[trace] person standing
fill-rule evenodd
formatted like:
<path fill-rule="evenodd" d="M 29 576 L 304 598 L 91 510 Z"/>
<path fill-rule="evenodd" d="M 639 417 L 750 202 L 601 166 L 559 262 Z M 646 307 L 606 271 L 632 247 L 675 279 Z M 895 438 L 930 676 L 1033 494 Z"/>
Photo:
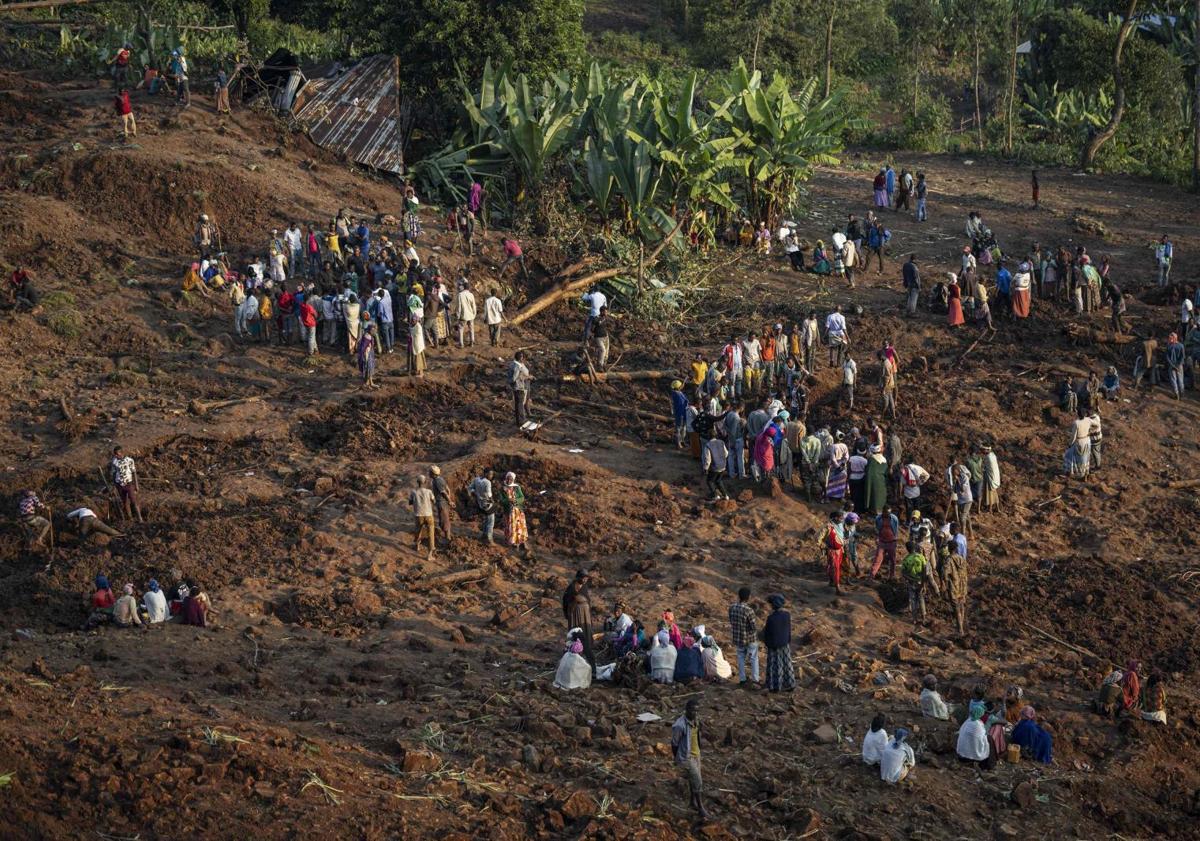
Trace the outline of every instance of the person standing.
<path fill-rule="evenodd" d="M 856 383 L 857 373 L 857 365 L 847 352 L 842 368 L 842 399 L 845 404 L 847 412 L 853 412 L 854 404 L 854 391 Z"/>
<path fill-rule="evenodd" d="M 767 599 L 773 610 L 765 622 L 763 632 L 763 640 L 767 650 L 766 677 L 767 689 L 772 692 L 793 691 L 795 687 L 795 679 L 790 647 L 791 633 L 790 614 L 784 610 L 785 598 L 776 592 Z"/>
<path fill-rule="evenodd" d="M 298 313 L 302 339 L 306 345 L 308 359 L 318 354 L 317 341 L 317 316 L 315 308 L 307 297 L 298 304 Z M 374 369 L 374 346 L 371 350 L 371 370 L 372 376 Z"/>
<path fill-rule="evenodd" d="M 130 136 L 137 137 L 136 121 L 133 112 L 128 89 L 122 87 L 115 98 L 115 111 L 121 117 L 123 136 L 127 141 Z"/>
<path fill-rule="evenodd" d="M 600 314 L 601 310 L 607 307 L 608 302 L 607 297 L 597 285 L 581 296 L 582 303 L 589 309 L 585 320 L 583 338 L 585 345 L 590 339 L 592 326 Z"/>
<path fill-rule="evenodd" d="M 884 357 L 881 363 L 880 385 L 881 389 L 881 415 L 894 421 L 897 416 L 897 383 L 896 366 L 890 358 Z"/>
<path fill-rule="evenodd" d="M 457 323 L 457 329 L 458 341 L 460 348 L 465 347 L 464 340 L 469 338 L 469 344 L 473 347 L 475 340 L 475 321 L 477 317 L 477 301 L 466 278 L 462 278 L 461 287 L 457 295 L 455 303 L 455 316 Z"/>
<path fill-rule="evenodd" d="M 730 499 L 725 481 L 725 477 L 728 467 L 728 450 L 724 441 L 718 435 L 714 435 L 704 443 L 701 462 L 709 492 L 708 501 L 714 501 L 722 499 L 726 500 Z"/>
<path fill-rule="evenodd" d="M 731 630 L 731 636 L 736 652 L 738 667 L 739 685 L 745 686 L 747 682 L 746 666 L 749 661 L 751 678 L 754 685 L 759 683 L 758 629 L 756 616 L 753 608 L 749 602 L 752 590 L 744 585 L 738 591 L 737 602 L 730 606 L 728 613 Z"/>
<path fill-rule="evenodd" d="M 918 172 L 915 190 L 916 200 L 916 222 L 923 222 L 927 221 L 927 196 L 928 190 L 925 173 Z"/>
<path fill-rule="evenodd" d="M 599 311 L 591 326 L 591 333 L 596 346 L 596 367 L 601 370 L 606 369 L 610 350 L 608 306 L 602 306 Z"/>
<path fill-rule="evenodd" d="M 414 512 L 415 520 L 414 539 L 414 549 L 419 550 L 424 536 L 428 533 L 428 550 L 427 559 L 432 559 L 435 552 L 436 530 L 434 516 L 435 497 L 433 491 L 427 487 L 427 481 L 425 476 L 419 474 L 416 478 L 416 486 L 410 493 L 409 502 Z"/>
<path fill-rule="evenodd" d="M 394 314 L 391 294 L 388 289 L 381 286 L 374 294 L 377 300 L 376 309 L 376 319 L 381 333 L 381 349 L 388 354 L 393 353 L 395 339 Z"/>
<path fill-rule="evenodd" d="M 1173 254 L 1173 244 L 1167 234 L 1163 234 L 1155 250 L 1156 267 L 1158 272 L 1158 287 L 1164 287 L 1168 285 Z"/>
<path fill-rule="evenodd" d="M 523 426 L 527 421 L 527 413 L 529 406 L 529 397 L 531 385 L 533 378 L 525 362 L 526 356 L 524 350 L 517 352 L 509 366 L 508 377 L 508 384 L 513 394 L 514 402 L 515 420 L 518 427 Z"/>
<path fill-rule="evenodd" d="M 578 628 L 582 632 L 580 638 L 583 648 L 583 655 L 591 668 L 593 679 L 596 674 L 596 663 L 593 648 L 592 619 L 590 609 L 590 602 L 588 574 L 585 570 L 579 569 L 561 597 L 563 612 L 569 630 Z"/>
<path fill-rule="evenodd" d="M 938 587 L 931 568 L 925 556 L 914 542 L 908 545 L 909 552 L 901 564 L 901 572 L 907 586 L 910 606 L 914 625 L 924 624 L 927 619 L 925 592 L 926 587 L 930 588 L 934 594 L 938 595 Z"/>
<path fill-rule="evenodd" d="M 499 501 L 505 513 L 505 536 L 507 545 L 517 548 L 520 553 L 527 558 L 529 557 L 529 535 L 524 510 L 526 499 L 522 488 L 517 483 L 515 473 L 511 472 L 506 473 Z"/>
<path fill-rule="evenodd" d="M 906 291 L 906 315 L 909 317 L 916 316 L 921 289 L 920 276 L 915 254 L 910 254 L 907 262 L 903 264 L 902 271 L 903 287 Z"/>
<path fill-rule="evenodd" d="M 214 85 L 216 97 L 216 111 L 218 115 L 223 114 L 231 114 L 229 94 L 229 81 L 228 76 L 223 68 L 219 68 L 217 72 Z"/>
<path fill-rule="evenodd" d="M 429 470 L 432 488 L 436 502 L 437 524 L 448 546 L 452 535 L 451 518 L 451 513 L 453 506 L 449 486 L 438 465 L 432 465 Z"/>
<path fill-rule="evenodd" d="M 947 546 L 943 546 L 942 573 L 945 584 L 947 598 L 954 612 L 958 633 L 963 636 L 966 632 L 967 622 L 966 617 L 969 573 L 965 559 Z"/>
<path fill-rule="evenodd" d="M 973 537 L 973 527 L 971 521 L 971 512 L 974 502 L 974 497 L 971 485 L 971 475 L 969 470 L 957 457 L 947 471 L 947 483 L 954 505 L 955 518 L 965 532 L 970 533 Z"/>
<path fill-rule="evenodd" d="M 128 86 L 129 67 L 131 58 L 132 45 L 128 42 L 123 45 L 107 63 L 112 66 L 112 73 L 114 90 L 124 91 Z"/>
<path fill-rule="evenodd" d="M 1001 474 L 998 459 L 990 445 L 984 445 L 982 449 L 983 453 L 983 470 L 982 493 L 980 500 L 980 510 L 991 512 L 999 510 L 999 492 L 1001 485 Z M 1098 439 L 1093 437 L 1094 447 L 1093 454 L 1096 468 L 1099 466 Z M 1096 434 L 1099 435 L 1099 415 L 1096 409 Z"/>
<path fill-rule="evenodd" d="M 139 502 L 140 486 L 135 462 L 132 457 L 125 455 L 122 447 L 118 445 L 113 450 L 110 465 L 111 476 L 125 519 L 132 520 L 135 513 L 139 522 L 144 522 Z"/>
<path fill-rule="evenodd" d="M 1173 332 L 1168 335 L 1165 357 L 1168 368 L 1169 380 L 1175 399 L 1180 399 L 1185 391 L 1184 366 L 1186 359 L 1185 347 L 1179 340 L 1177 333 Z"/>
<path fill-rule="evenodd" d="M 670 395 L 675 433 L 675 441 L 678 449 L 683 449 L 688 430 L 687 416 L 689 405 L 688 399 L 683 389 L 683 381 L 676 379 L 670 385 Z"/>
<path fill-rule="evenodd" d="M 707 820 L 709 815 L 703 804 L 700 744 L 701 725 L 698 713 L 699 706 L 697 698 L 692 698 L 687 701 L 684 714 L 675 721 L 671 733 L 673 756 L 688 782 L 692 806 L 703 820 Z"/>
<path fill-rule="evenodd" d="M 183 48 L 181 47 L 173 50 L 169 66 L 170 72 L 176 82 L 176 100 L 185 110 L 190 106 L 190 85 L 187 60 L 183 53 Z"/>
<path fill-rule="evenodd" d="M 910 462 L 901 469 L 901 477 L 902 493 L 905 503 L 905 517 L 911 517 L 912 511 L 919 510 L 923 485 L 929 480 L 929 474 L 922 466 Z"/>
<path fill-rule="evenodd" d="M 842 512 L 834 511 L 830 515 L 823 540 L 826 559 L 826 573 L 830 586 L 834 587 L 836 594 L 840 596 L 842 592 L 840 587 L 841 573 L 845 552 L 845 535 Z"/>
<path fill-rule="evenodd" d="M 483 470 L 480 476 L 476 477 L 471 484 L 470 489 L 475 505 L 480 515 L 481 537 L 484 543 L 490 545 L 494 544 L 495 511 L 496 507 L 493 495 L 493 486 L 494 470 L 489 467 Z"/>
<path fill-rule="evenodd" d="M 817 349 L 820 339 L 820 328 L 815 310 L 809 310 L 808 314 L 801 327 L 801 341 L 803 353 L 803 360 L 802 367 L 811 374 L 815 374 L 819 365 Z"/>
<path fill-rule="evenodd" d="M 494 288 L 485 300 L 484 305 L 485 321 L 489 331 L 490 346 L 497 346 L 499 342 L 503 320 L 504 305 Z"/>
<path fill-rule="evenodd" d="M 833 311 L 827 316 L 825 324 L 826 339 L 829 349 L 829 367 L 841 367 L 848 351 L 849 339 L 847 324 L 840 305 L 836 305 Z"/>
<path fill-rule="evenodd" d="M 875 580 L 886 561 L 888 568 L 887 575 L 889 579 L 895 577 L 896 565 L 896 549 L 899 532 L 899 518 L 893 513 L 890 506 L 884 505 L 882 512 L 874 518 L 877 538 L 877 548 L 871 572 L 871 579 Z"/>

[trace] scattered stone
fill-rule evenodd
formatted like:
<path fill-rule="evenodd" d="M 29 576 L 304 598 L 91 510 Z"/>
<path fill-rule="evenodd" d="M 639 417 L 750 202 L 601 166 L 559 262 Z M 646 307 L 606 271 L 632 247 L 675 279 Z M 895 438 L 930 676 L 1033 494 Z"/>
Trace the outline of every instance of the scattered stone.
<path fill-rule="evenodd" d="M 582 791 L 575 791 L 562 803 L 561 812 L 567 820 L 574 821 L 593 816 L 598 808 L 595 800 L 589 795 Z"/>
<path fill-rule="evenodd" d="M 738 494 L 736 498 L 738 502 L 747 503 L 752 501 L 754 496 L 753 489 L 747 488 Z"/>
<path fill-rule="evenodd" d="M 665 499 L 671 499 L 673 494 L 669 485 L 665 482 L 659 481 L 654 484 L 652 491 L 655 495 Z"/>
<path fill-rule="evenodd" d="M 522 750 L 522 762 L 530 771 L 536 771 L 540 769 L 541 763 L 541 758 L 536 748 L 532 745 L 526 744 Z"/>
<path fill-rule="evenodd" d="M 334 489 L 334 479 L 329 476 L 320 476 L 315 481 L 313 487 L 313 493 L 317 495 L 323 495 L 331 493 Z"/>
<path fill-rule="evenodd" d="M 838 741 L 838 735 L 836 730 L 830 723 L 824 723 L 815 728 L 810 734 L 811 738 L 815 741 L 822 744 L 836 744 Z"/>
<path fill-rule="evenodd" d="M 442 763 L 440 757 L 428 751 L 406 750 L 402 760 L 402 771 L 409 773 L 428 773 L 438 770 Z"/>
<path fill-rule="evenodd" d="M 1023 810 L 1027 810 L 1033 807 L 1035 800 L 1035 794 L 1032 785 L 1026 781 L 1015 786 L 1010 795 L 1011 799 L 1015 802 L 1017 806 Z"/>
<path fill-rule="evenodd" d="M 450 629 L 447 633 L 448 638 L 457 645 L 462 646 L 466 644 L 465 636 L 459 628 L 455 627 Z"/>
<path fill-rule="evenodd" d="M 613 740 L 619 747 L 629 749 L 633 748 L 634 744 L 632 738 L 623 726 L 617 725 L 613 727 Z"/>
<path fill-rule="evenodd" d="M 784 497 L 784 491 L 777 477 L 772 476 L 769 480 L 767 486 L 768 495 L 773 499 L 778 499 Z"/>

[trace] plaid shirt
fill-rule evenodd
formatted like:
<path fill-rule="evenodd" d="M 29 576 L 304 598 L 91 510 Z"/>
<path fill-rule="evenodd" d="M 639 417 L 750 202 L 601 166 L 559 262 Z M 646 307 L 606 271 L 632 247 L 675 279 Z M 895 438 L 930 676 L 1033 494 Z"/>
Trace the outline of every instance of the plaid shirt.
<path fill-rule="evenodd" d="M 739 647 L 746 646 L 757 641 L 757 625 L 754 611 L 748 603 L 738 602 L 729 607 L 729 618 L 732 634 L 732 640 L 734 645 Z"/>

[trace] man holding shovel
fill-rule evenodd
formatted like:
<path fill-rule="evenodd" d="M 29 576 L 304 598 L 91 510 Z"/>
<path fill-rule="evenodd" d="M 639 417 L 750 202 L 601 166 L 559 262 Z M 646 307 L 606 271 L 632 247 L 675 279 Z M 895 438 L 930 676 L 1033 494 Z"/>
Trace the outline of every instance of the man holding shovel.
<path fill-rule="evenodd" d="M 39 547 L 52 550 L 53 546 L 51 515 L 50 511 L 40 500 L 36 493 L 30 489 L 25 489 L 21 493 L 18 505 L 18 519 L 25 533 L 29 550 Z M 44 517 L 38 512 L 44 512 Z"/>

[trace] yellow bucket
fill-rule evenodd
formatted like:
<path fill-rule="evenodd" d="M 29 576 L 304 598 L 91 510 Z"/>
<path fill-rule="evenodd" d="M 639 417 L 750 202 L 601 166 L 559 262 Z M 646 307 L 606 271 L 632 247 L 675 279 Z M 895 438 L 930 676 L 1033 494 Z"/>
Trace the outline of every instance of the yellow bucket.
<path fill-rule="evenodd" d="M 1006 758 L 1009 763 L 1017 763 L 1020 761 L 1021 753 L 1020 745 L 1010 744 L 1007 747 L 1007 754 Z"/>

